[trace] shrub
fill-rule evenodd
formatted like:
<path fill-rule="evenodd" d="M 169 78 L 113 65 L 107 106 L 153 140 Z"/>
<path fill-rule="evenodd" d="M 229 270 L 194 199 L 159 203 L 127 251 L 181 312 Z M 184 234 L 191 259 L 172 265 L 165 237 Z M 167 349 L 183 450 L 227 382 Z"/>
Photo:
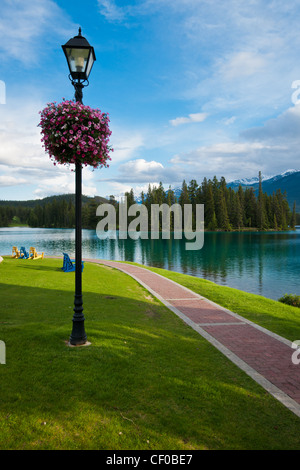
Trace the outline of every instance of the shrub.
<path fill-rule="evenodd" d="M 284 296 L 278 299 L 278 301 L 286 304 L 300 308 L 300 295 L 285 294 Z"/>

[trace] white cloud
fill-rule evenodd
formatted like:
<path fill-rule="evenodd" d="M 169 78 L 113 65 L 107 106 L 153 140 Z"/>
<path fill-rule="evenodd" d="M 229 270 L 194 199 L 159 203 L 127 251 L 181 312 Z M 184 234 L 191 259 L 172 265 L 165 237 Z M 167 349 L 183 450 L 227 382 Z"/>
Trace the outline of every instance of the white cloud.
<path fill-rule="evenodd" d="M 31 67 L 36 64 L 38 57 L 53 39 L 54 36 L 64 36 L 74 31 L 74 26 L 66 13 L 52 0 L 31 0 L 29 3 L 22 0 L 1 0 L 0 36 L 1 46 L 0 57 L 4 64 L 9 59 L 14 58 L 21 62 L 26 68 Z"/>
<path fill-rule="evenodd" d="M 175 181 L 180 181 L 182 175 L 178 176 L 177 172 L 170 167 L 166 167 L 160 162 L 152 160 L 153 161 L 147 161 L 144 159 L 137 159 L 125 163 L 119 166 L 117 175 L 108 179 L 102 179 L 98 181 L 108 182 L 111 184 L 119 184 L 129 186 L 131 187 L 139 185 L 139 186 L 148 185 L 151 181 L 157 183 L 162 182 L 165 184 L 170 184 Z"/>
<path fill-rule="evenodd" d="M 266 121 L 263 126 L 256 127 L 246 130 L 241 133 L 242 137 L 251 141 L 259 141 L 275 143 L 283 145 L 288 149 L 294 143 L 300 146 L 300 104 L 289 108 L 275 118 Z"/>
<path fill-rule="evenodd" d="M 266 67 L 268 63 L 267 58 L 262 56 L 260 53 L 246 50 L 235 53 L 229 57 L 225 57 L 219 64 L 219 71 L 223 79 L 229 81 L 242 78 L 253 76 L 254 74 L 263 73 L 263 68 L 267 68 Z"/>
<path fill-rule="evenodd" d="M 110 166 L 112 166 L 122 161 L 127 160 L 135 156 L 136 151 L 142 147 L 144 143 L 144 138 L 141 133 L 133 130 L 125 129 L 112 129 L 111 144 L 114 150 L 111 161 Z"/>
<path fill-rule="evenodd" d="M 176 126 L 188 123 L 203 122 L 207 117 L 208 116 L 207 113 L 198 113 L 194 114 L 189 114 L 188 117 L 178 117 L 172 120 L 170 120 L 170 123 L 174 126 Z"/>
<path fill-rule="evenodd" d="M 39 119 L 38 113 L 41 108 L 41 102 L 32 100 L 17 102 L 11 100 L 9 105 L 4 106 L 0 108 L 0 164 L 16 168 L 28 168 L 44 170 L 49 170 L 53 166 L 44 151 L 41 143 L 40 130 L 37 126 Z"/>
<path fill-rule="evenodd" d="M 18 178 L 13 176 L 7 175 L 0 175 L 0 187 L 4 187 L 20 185 L 27 184 L 29 183 L 23 178 Z"/>
<path fill-rule="evenodd" d="M 55 166 L 55 171 L 51 177 L 41 177 L 38 182 L 38 187 L 35 189 L 34 194 L 37 198 L 42 198 L 53 195 L 66 194 L 75 194 L 75 173 L 67 167 L 59 167 Z M 97 193 L 97 189 L 94 183 L 94 177 L 93 172 L 89 169 L 84 167 L 82 173 L 82 194 L 89 196 L 95 196 Z"/>
<path fill-rule="evenodd" d="M 163 165 L 160 162 L 152 161 L 149 162 L 144 159 L 136 159 L 138 160 L 130 161 L 120 166 L 120 169 L 124 174 L 134 172 L 136 175 L 139 174 L 151 172 L 163 169 Z"/>
<path fill-rule="evenodd" d="M 99 10 L 102 15 L 105 16 L 106 19 L 110 21 L 120 21 L 124 19 L 125 17 L 125 12 L 124 8 L 119 7 L 116 5 L 114 0 L 98 0 Z"/>
<path fill-rule="evenodd" d="M 232 124 L 236 121 L 237 117 L 235 116 L 230 117 L 232 118 L 225 118 L 223 121 L 226 126 L 228 126 Z"/>

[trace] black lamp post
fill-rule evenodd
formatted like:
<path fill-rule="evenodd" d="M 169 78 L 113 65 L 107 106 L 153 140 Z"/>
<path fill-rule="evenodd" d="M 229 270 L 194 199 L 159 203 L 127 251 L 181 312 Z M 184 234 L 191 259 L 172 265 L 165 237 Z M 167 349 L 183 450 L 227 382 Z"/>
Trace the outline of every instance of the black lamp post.
<path fill-rule="evenodd" d="M 85 331 L 84 322 L 82 294 L 82 228 L 81 211 L 82 203 L 81 199 L 82 191 L 82 164 L 76 161 L 75 168 L 76 175 L 75 178 L 75 215 L 76 219 L 75 238 L 75 292 L 74 305 L 73 326 L 71 335 L 69 340 L 71 345 L 84 345 L 87 341 L 87 336 Z M 83 94 L 82 89 L 89 84 L 88 78 L 94 62 L 96 59 L 94 49 L 81 34 L 81 28 L 79 28 L 78 35 L 71 39 L 62 47 L 68 63 L 70 73 L 69 77 L 75 89 L 75 101 L 82 103 Z"/>

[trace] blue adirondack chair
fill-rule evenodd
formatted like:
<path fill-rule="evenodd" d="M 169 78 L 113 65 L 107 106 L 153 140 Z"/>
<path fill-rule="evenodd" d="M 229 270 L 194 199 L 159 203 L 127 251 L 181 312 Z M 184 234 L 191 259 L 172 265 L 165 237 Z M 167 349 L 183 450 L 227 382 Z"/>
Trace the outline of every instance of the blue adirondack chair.
<path fill-rule="evenodd" d="M 26 250 L 25 247 L 21 247 L 20 250 L 20 254 L 19 259 L 27 259 L 29 258 L 29 254 Z"/>
<path fill-rule="evenodd" d="M 65 272 L 71 272 L 75 271 L 75 261 L 74 259 L 70 259 L 69 255 L 67 253 L 63 253 L 64 257 L 63 262 L 63 266 L 61 269 Z M 82 272 L 84 267 L 84 263 L 82 260 L 82 270 L 81 268 Z"/>

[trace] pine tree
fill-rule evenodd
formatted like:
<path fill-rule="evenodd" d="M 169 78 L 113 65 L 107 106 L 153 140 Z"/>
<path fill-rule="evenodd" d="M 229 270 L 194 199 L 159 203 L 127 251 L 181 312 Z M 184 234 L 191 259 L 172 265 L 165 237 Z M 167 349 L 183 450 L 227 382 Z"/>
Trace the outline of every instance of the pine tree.
<path fill-rule="evenodd" d="M 219 218 L 218 222 L 219 228 L 226 231 L 230 231 L 231 229 L 230 223 L 228 215 L 227 206 L 224 191 L 220 189 L 219 194 L 219 202 L 218 202 L 220 210 L 219 211 Z"/>
<path fill-rule="evenodd" d="M 173 190 L 172 191 L 171 187 L 170 185 L 168 190 L 167 197 L 167 203 L 169 206 L 173 205 L 176 201 L 175 194 Z"/>
<path fill-rule="evenodd" d="M 261 171 L 259 171 L 259 191 L 258 195 L 257 214 L 258 227 L 261 231 L 266 229 L 266 215 L 264 202 L 264 198 L 262 188 L 262 180 Z"/>
<path fill-rule="evenodd" d="M 166 202 L 166 195 L 162 182 L 160 182 L 159 186 L 156 190 L 156 203 L 160 205 Z"/>
<path fill-rule="evenodd" d="M 185 203 L 186 204 L 189 204 L 190 202 L 188 190 L 188 188 L 185 180 L 183 180 L 181 192 L 178 203 L 183 207 Z"/>
<path fill-rule="evenodd" d="M 213 213 L 212 218 L 209 224 L 208 225 L 207 229 L 210 231 L 216 231 L 218 228 L 217 220 L 216 215 L 214 210 Z"/>
<path fill-rule="evenodd" d="M 239 230 L 243 227 L 243 216 L 242 205 L 240 201 L 240 197 L 239 193 L 235 193 L 234 204 L 234 215 L 232 223 L 233 223 L 233 226 Z"/>
<path fill-rule="evenodd" d="M 211 181 L 209 184 L 208 182 L 207 190 L 206 201 L 204 205 L 204 219 L 205 227 L 209 229 L 209 230 L 213 230 L 212 226 L 216 228 L 218 224 L 215 211 L 214 197 L 213 192 L 212 186 L 213 186 Z"/>
<path fill-rule="evenodd" d="M 290 227 L 293 231 L 294 230 L 296 229 L 296 202 L 294 201 L 292 214 L 291 218 Z"/>
<path fill-rule="evenodd" d="M 189 199 L 194 209 L 194 207 L 196 203 L 197 194 L 198 186 L 197 181 L 194 179 L 192 179 L 189 184 L 187 189 L 188 191 L 188 193 Z"/>
<path fill-rule="evenodd" d="M 246 189 L 244 193 L 244 214 L 245 222 L 248 227 L 256 227 L 257 225 L 257 202 L 256 197 L 254 191 L 252 187 Z"/>

